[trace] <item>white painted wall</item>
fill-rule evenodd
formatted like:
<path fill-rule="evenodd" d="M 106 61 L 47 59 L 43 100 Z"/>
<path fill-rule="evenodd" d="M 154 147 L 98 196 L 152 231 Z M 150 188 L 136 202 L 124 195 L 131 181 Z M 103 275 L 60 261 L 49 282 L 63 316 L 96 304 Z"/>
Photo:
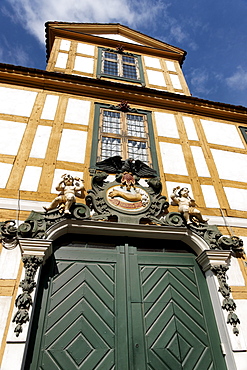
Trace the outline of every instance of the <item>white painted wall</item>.
<path fill-rule="evenodd" d="M 208 142 L 210 143 L 228 146 L 240 148 L 244 148 L 244 146 L 241 139 L 237 129 L 235 125 L 230 124 L 226 124 L 221 122 L 205 120 L 201 120 L 204 131 Z"/>
<path fill-rule="evenodd" d="M 29 117 L 31 113 L 37 94 L 37 92 L 18 89 L 4 87 L 0 87 L 0 113 L 7 114 L 17 115 L 27 117 Z"/>
<path fill-rule="evenodd" d="M 0 140 L 0 154 L 15 155 L 17 154 L 23 135 L 26 128 L 26 124 L 21 122 L 17 122 L 0 120 L 0 133 L 1 131 Z"/>
<path fill-rule="evenodd" d="M 245 281 L 239 265 L 238 259 L 233 257 L 231 257 L 231 261 L 229 269 L 227 272 L 228 279 L 227 283 L 231 286 L 245 286 Z"/>
<path fill-rule="evenodd" d="M 230 180 L 236 181 L 247 182 L 247 171 L 245 170 L 247 167 L 247 155 L 245 154 L 237 153 L 223 150 L 211 149 L 211 150 L 220 178 Z"/>
<path fill-rule="evenodd" d="M 7 343 L 3 358 L 2 364 L 1 366 L 1 370 L 20 370 L 21 368 L 22 361 L 25 345 L 25 343 Z"/>
<path fill-rule="evenodd" d="M 58 155 L 57 160 L 72 162 L 80 163 L 84 163 L 85 154 L 87 137 L 87 132 L 83 131 L 67 129 L 64 129 L 62 133 Z"/>
<path fill-rule="evenodd" d="M 247 252 L 247 236 L 240 236 L 240 237 L 243 241 L 243 246 L 246 254 Z M 245 218 L 246 222 L 247 224 L 247 221 Z"/>
<path fill-rule="evenodd" d="M 182 146 L 179 144 L 160 142 L 160 149 L 162 158 L 164 173 L 168 173 L 182 175 L 188 175 L 188 173 L 182 149 Z"/>
<path fill-rule="evenodd" d="M 71 43 L 69 40 L 63 40 L 65 39 L 61 40 L 60 45 L 60 50 L 69 51 Z"/>
<path fill-rule="evenodd" d="M 160 86 L 162 86 L 166 87 L 166 85 L 164 77 L 163 72 L 156 71 L 152 70 L 146 70 L 148 78 L 149 84 Z"/>
<path fill-rule="evenodd" d="M 50 136 L 51 131 L 51 127 L 49 126 L 45 126 L 39 125 L 37 128 L 33 143 L 31 150 L 30 157 L 39 158 L 45 158 L 47 148 Z"/>
<path fill-rule="evenodd" d="M 123 36 L 119 34 L 95 34 L 95 36 L 107 38 L 116 40 L 130 43 L 134 44 L 141 45 L 141 44 L 129 38 Z"/>
<path fill-rule="evenodd" d="M 238 210 L 245 211 L 247 210 L 247 189 L 241 189 L 229 187 L 224 187 L 224 190 L 226 194 L 231 210 L 232 209 Z"/>
<path fill-rule="evenodd" d="M 159 136 L 175 138 L 179 138 L 179 135 L 176 122 L 175 116 L 172 114 L 160 112 L 155 112 L 155 118 L 157 130 Z"/>
<path fill-rule="evenodd" d="M 74 67 L 73 69 L 77 71 L 88 73 L 89 73 L 93 74 L 94 68 L 94 59 L 89 57 L 76 56 L 75 58 Z"/>
<path fill-rule="evenodd" d="M 30 166 L 26 166 L 23 176 L 22 181 L 20 186 L 20 190 L 31 191 L 37 191 L 39 183 L 40 177 L 42 171 L 42 167 Z"/>
<path fill-rule="evenodd" d="M 237 370 L 246 370 L 247 358 L 247 352 L 243 351 L 244 352 L 236 352 L 234 353 L 234 357 L 236 362 Z"/>
<path fill-rule="evenodd" d="M 0 163 L 0 188 L 5 188 L 8 180 L 9 178 L 10 173 L 12 169 L 13 165 L 8 163 Z"/>
<path fill-rule="evenodd" d="M 191 149 L 194 161 L 198 175 L 198 176 L 205 177 L 210 177 L 210 175 L 206 161 L 201 147 L 195 146 L 191 146 Z"/>
<path fill-rule="evenodd" d="M 173 74 L 169 74 L 170 76 L 171 81 L 174 88 L 175 89 L 181 89 L 182 91 L 182 87 L 178 76 Z"/>
<path fill-rule="evenodd" d="M 144 60 L 145 64 L 146 67 L 150 67 L 154 68 L 161 69 L 160 60 L 157 58 L 146 56 L 144 56 Z"/>
<path fill-rule="evenodd" d="M 10 296 L 0 296 L 0 313 L 1 311 L 0 320 L 0 344 L 2 341 L 8 315 L 11 302 L 12 297 Z"/>
<path fill-rule="evenodd" d="M 90 101 L 75 99 L 69 98 L 68 101 L 67 110 L 66 108 L 65 122 L 71 123 L 78 124 L 88 125 L 89 121 L 89 115 L 91 102 Z"/>
<path fill-rule="evenodd" d="M 220 208 L 220 207 L 216 193 L 213 185 L 201 185 L 202 190 L 206 207 L 211 208 Z"/>
<path fill-rule="evenodd" d="M 53 95 L 47 95 L 41 116 L 41 119 L 54 120 L 56 112 L 59 96 Z"/>
<path fill-rule="evenodd" d="M 57 57 L 57 61 L 56 62 L 55 67 L 65 69 L 67 64 L 68 56 L 68 54 L 66 53 L 59 52 Z"/>
<path fill-rule="evenodd" d="M 78 42 L 77 49 L 77 53 L 79 53 L 87 55 L 94 56 L 95 50 L 95 46 L 93 45 L 91 45 L 83 43 Z"/>
<path fill-rule="evenodd" d="M 58 193 L 57 189 L 56 191 L 56 186 L 58 185 L 61 180 L 62 176 L 65 174 L 69 174 L 73 176 L 75 179 L 75 177 L 79 177 L 79 178 L 83 179 L 83 172 L 73 171 L 69 170 L 69 171 L 65 169 L 55 169 L 54 174 L 54 176 L 51 191 L 53 193 Z M 114 178 L 115 180 L 115 177 Z"/>
<path fill-rule="evenodd" d="M 168 70 L 171 71 L 176 72 L 175 63 L 172 61 L 165 61 L 166 65 Z"/>
<path fill-rule="evenodd" d="M 190 140 L 194 140 L 198 141 L 199 140 L 198 137 L 195 126 L 194 122 L 192 118 L 193 117 L 183 116 L 182 117 L 182 118 L 184 122 L 185 127 L 188 139 Z"/>
<path fill-rule="evenodd" d="M 0 256 L 0 279 L 16 279 L 17 277 L 21 259 L 21 254 L 20 249 L 21 248 L 17 247 L 15 249 L 9 250 L 2 248 L 2 250 Z"/>

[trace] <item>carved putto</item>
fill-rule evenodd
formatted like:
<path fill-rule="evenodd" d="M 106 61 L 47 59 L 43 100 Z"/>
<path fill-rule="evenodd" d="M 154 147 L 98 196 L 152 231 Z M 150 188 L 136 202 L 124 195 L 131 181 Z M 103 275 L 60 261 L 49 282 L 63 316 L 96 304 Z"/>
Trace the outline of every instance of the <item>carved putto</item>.
<path fill-rule="evenodd" d="M 77 177 L 75 178 L 72 176 L 68 174 L 64 174 L 61 178 L 61 180 L 57 186 L 56 185 L 56 190 L 60 192 L 58 196 L 54 199 L 48 207 L 44 207 L 45 210 L 48 211 L 52 210 L 58 207 L 60 212 L 64 212 L 64 214 L 70 214 L 70 208 L 72 204 L 76 202 L 76 196 L 82 198 L 82 191 L 84 188 L 83 180 Z"/>
<path fill-rule="evenodd" d="M 177 187 L 173 189 L 173 193 L 171 194 L 172 204 L 174 205 L 178 205 L 178 209 L 179 211 L 183 216 L 187 224 L 188 225 L 192 223 L 198 224 L 199 223 L 205 223 L 209 220 L 208 219 L 204 219 L 201 214 L 201 212 L 195 207 L 197 206 L 194 199 L 192 199 L 189 195 L 189 189 L 185 187 L 184 187 L 180 189 L 180 186 Z"/>

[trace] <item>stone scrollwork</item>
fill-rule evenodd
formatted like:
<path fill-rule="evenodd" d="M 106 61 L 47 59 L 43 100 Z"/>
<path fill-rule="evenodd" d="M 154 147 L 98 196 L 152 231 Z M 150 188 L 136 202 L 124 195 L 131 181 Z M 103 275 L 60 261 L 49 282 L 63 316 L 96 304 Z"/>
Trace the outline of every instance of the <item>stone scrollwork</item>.
<path fill-rule="evenodd" d="M 227 277 L 226 278 L 226 273 L 228 269 L 228 266 L 218 265 L 213 265 L 211 268 L 212 272 L 213 271 L 217 278 L 219 283 L 219 291 L 224 298 L 222 304 L 222 308 L 226 310 L 228 313 L 227 319 L 227 323 L 233 326 L 233 332 L 236 336 L 237 335 L 239 334 L 239 330 L 236 325 L 241 323 L 236 313 L 234 312 L 236 308 L 236 305 L 234 301 L 230 296 L 231 290 L 230 286 L 228 285 L 226 281 Z"/>
<path fill-rule="evenodd" d="M 183 218 L 179 212 L 169 212 L 163 219 L 162 225 L 166 225 L 178 227 L 185 227 L 185 222 Z"/>
<path fill-rule="evenodd" d="M 70 214 L 61 213 L 58 207 L 46 212 L 40 212 L 32 211 L 26 220 L 22 224 L 17 227 L 15 221 L 6 221 L 0 223 L 0 228 L 1 238 L 3 245 L 6 249 L 11 249 L 15 248 L 18 244 L 18 238 L 29 238 L 42 239 L 46 238 L 46 232 L 48 228 L 57 223 L 61 221 L 66 219 L 71 218 L 79 220 L 86 219 L 90 218 L 90 210 L 85 204 L 79 203 L 73 203 L 70 209 Z"/>
<path fill-rule="evenodd" d="M 216 225 L 200 224 L 199 225 L 191 224 L 189 227 L 190 229 L 199 235 L 206 241 L 210 248 L 210 249 L 227 250 L 231 250 L 236 253 L 239 253 L 240 255 L 244 253 L 243 244 L 243 240 L 236 236 L 227 237 L 229 236 L 223 236 L 219 229 L 218 229 Z"/>
<path fill-rule="evenodd" d="M 162 185 L 159 177 L 155 176 L 154 170 L 145 165 L 139 172 L 146 171 L 147 176 L 151 174 L 152 178 L 146 180 L 147 186 L 143 186 L 139 184 L 140 178 L 136 171 L 137 163 L 133 164 L 132 160 L 121 161 L 120 157 L 114 158 L 110 164 L 100 163 L 99 167 L 106 168 L 110 173 L 115 161 L 119 162 L 120 172 L 116 174 L 115 181 L 107 182 L 108 173 L 105 171 L 95 171 L 92 180 L 92 187 L 88 192 L 86 199 L 86 203 L 93 213 L 91 218 L 95 220 L 109 220 L 112 216 L 120 222 L 129 222 L 135 224 L 140 224 L 142 220 L 159 225 L 162 223 L 160 216 L 168 208 L 169 204 L 166 199 L 166 197 L 161 195 Z"/>
<path fill-rule="evenodd" d="M 43 257 L 39 257 L 31 255 L 32 256 L 24 256 L 22 259 L 24 265 L 25 273 L 25 278 L 21 281 L 19 286 L 22 288 L 22 293 L 18 295 L 16 299 L 15 304 L 18 309 L 12 321 L 17 324 L 14 331 L 18 337 L 23 330 L 22 325 L 29 321 L 29 310 L 32 304 L 32 299 L 31 294 L 36 287 L 36 283 L 34 280 L 38 267 L 42 264 Z"/>
<path fill-rule="evenodd" d="M 18 242 L 16 236 L 17 230 L 15 226 L 15 221 L 9 220 L 8 221 L 0 222 L 0 236 L 3 247 L 9 250 L 14 249 L 18 244 Z"/>

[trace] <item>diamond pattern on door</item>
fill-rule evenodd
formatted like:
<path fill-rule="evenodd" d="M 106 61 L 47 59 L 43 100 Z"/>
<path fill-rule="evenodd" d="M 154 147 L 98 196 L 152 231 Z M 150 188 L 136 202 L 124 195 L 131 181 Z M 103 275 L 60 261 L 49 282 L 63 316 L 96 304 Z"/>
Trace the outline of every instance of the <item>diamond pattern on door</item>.
<path fill-rule="evenodd" d="M 53 279 L 46 325 L 44 336 L 44 349 L 41 368 L 52 370 L 73 369 L 79 370 L 98 369 L 112 369 L 114 362 L 115 337 L 114 333 L 115 329 L 114 282 L 114 264 L 100 264 L 77 262 L 73 263 L 69 262 L 63 262 L 57 265 L 58 273 Z"/>
<path fill-rule="evenodd" d="M 178 370 L 209 369 L 213 367 L 213 363 L 210 351 L 208 336 L 205 330 L 206 327 L 195 277 L 191 267 L 152 266 L 144 265 L 140 265 L 140 273 L 144 311 L 145 333 L 147 342 L 148 358 L 148 364 L 150 369 L 174 369 Z"/>

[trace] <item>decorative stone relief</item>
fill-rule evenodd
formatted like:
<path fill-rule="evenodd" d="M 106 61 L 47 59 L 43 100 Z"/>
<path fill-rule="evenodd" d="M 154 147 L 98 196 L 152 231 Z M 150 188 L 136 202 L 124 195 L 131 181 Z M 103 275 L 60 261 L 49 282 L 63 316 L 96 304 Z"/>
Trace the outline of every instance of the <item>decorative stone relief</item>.
<path fill-rule="evenodd" d="M 45 239 L 47 235 L 46 232 L 48 228 L 61 221 L 66 219 L 71 218 L 79 220 L 86 219 L 90 218 L 90 210 L 85 204 L 77 203 L 73 203 L 70 209 L 70 214 L 63 213 L 60 208 L 56 208 L 46 212 L 40 212 L 32 211 L 24 223 L 22 223 L 17 229 L 15 225 L 15 221 L 9 221 L 1 222 L 0 225 L 1 240 L 3 245 L 6 249 L 12 249 L 16 247 L 20 238 L 28 238 Z"/>
<path fill-rule="evenodd" d="M 14 331 L 18 337 L 22 330 L 22 325 L 29 321 L 29 310 L 32 303 L 32 299 L 31 294 L 36 286 L 36 282 L 34 280 L 36 272 L 38 268 L 42 263 L 44 257 L 39 257 L 31 255 L 29 256 L 22 256 L 22 260 L 24 264 L 25 272 L 25 278 L 21 281 L 19 286 L 21 287 L 23 292 L 16 298 L 15 304 L 18 309 L 12 321 L 17 324 Z"/>
<path fill-rule="evenodd" d="M 230 298 L 231 289 L 229 285 L 228 285 L 226 281 L 227 277 L 226 278 L 226 273 L 229 268 L 228 266 L 220 265 L 213 265 L 215 266 L 211 266 L 211 269 L 217 277 L 219 284 L 219 291 L 222 295 L 224 298 L 222 304 L 222 308 L 226 310 L 228 313 L 227 319 L 227 323 L 233 326 L 233 333 L 238 336 L 239 332 L 239 331 L 236 324 L 240 324 L 240 321 L 236 313 L 234 312 L 236 308 L 236 304 L 232 298 Z"/>
<path fill-rule="evenodd" d="M 243 245 L 243 241 L 236 236 L 227 237 L 222 235 L 216 225 L 208 225 L 208 219 L 204 219 L 200 211 L 196 208 L 196 204 L 195 200 L 190 197 L 188 188 L 181 188 L 181 190 L 179 186 L 173 189 L 173 195 L 171 193 L 172 205 L 178 205 L 178 209 L 184 220 L 187 226 L 193 231 L 202 237 L 208 244 L 211 249 L 229 250 L 232 249 L 236 253 L 242 254 L 244 252 Z"/>
<path fill-rule="evenodd" d="M 124 161 L 120 156 L 115 156 L 107 159 L 101 162 L 96 163 L 96 168 L 92 180 L 92 189 L 89 190 L 86 199 L 86 204 L 90 207 L 93 212 L 92 219 L 99 220 L 110 220 L 112 217 L 119 222 L 128 222 L 138 224 L 143 222 L 148 223 L 161 224 L 160 215 L 167 213 L 168 204 L 166 197 L 161 195 L 162 187 L 160 179 L 157 175 L 156 171 L 151 168 L 141 161 L 130 158 Z M 106 179 L 110 173 L 116 173 L 115 181 L 106 183 Z M 143 186 L 139 184 L 140 178 L 146 178 L 146 182 L 148 186 Z"/>

